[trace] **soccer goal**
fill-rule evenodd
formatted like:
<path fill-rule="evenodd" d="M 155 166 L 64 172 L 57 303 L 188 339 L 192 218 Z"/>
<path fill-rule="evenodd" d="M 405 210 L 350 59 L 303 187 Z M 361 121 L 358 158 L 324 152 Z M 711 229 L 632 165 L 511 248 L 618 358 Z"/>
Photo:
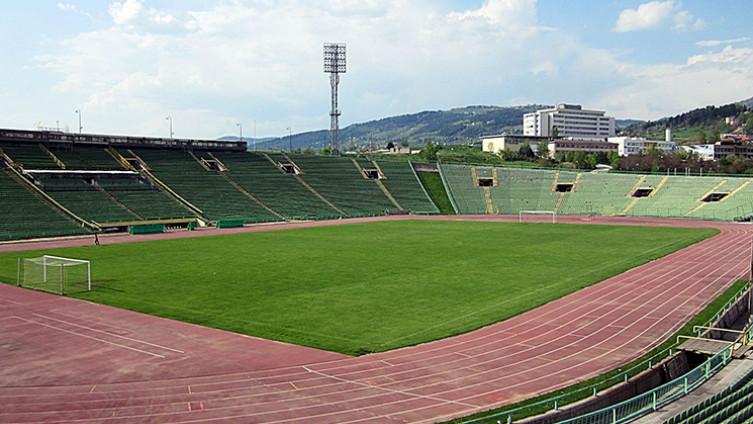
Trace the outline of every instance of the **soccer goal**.
<path fill-rule="evenodd" d="M 23 287 L 50 292 L 63 295 L 91 290 L 91 261 L 45 255 L 40 257 L 30 258 L 18 258 L 17 273 L 17 285 Z"/>
<path fill-rule="evenodd" d="M 557 215 L 556 211 L 538 210 L 520 210 L 519 213 L 519 222 L 523 223 L 524 222 L 542 222 L 538 219 L 530 220 L 526 220 L 526 217 L 551 216 L 551 223 L 557 223 Z M 547 221 L 549 220 L 547 217 Z"/>

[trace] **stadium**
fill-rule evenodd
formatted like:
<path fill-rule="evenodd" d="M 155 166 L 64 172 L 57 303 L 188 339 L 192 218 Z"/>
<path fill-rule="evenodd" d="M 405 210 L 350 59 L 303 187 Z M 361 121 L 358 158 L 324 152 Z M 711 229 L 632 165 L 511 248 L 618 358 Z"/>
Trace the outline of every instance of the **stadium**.
<path fill-rule="evenodd" d="M 685 176 L 483 166 L 267 151 L 249 152 L 245 143 L 0 129 L 0 282 L 0 345 L 2 349 L 0 422 L 243 422 L 627 422 L 703 391 L 703 383 L 735 370 L 740 374 L 719 393 L 668 414 L 670 422 L 750 422 L 753 373 L 729 364 L 745 356 L 750 344 L 751 215 L 753 211 L 753 186 L 749 177 Z"/>

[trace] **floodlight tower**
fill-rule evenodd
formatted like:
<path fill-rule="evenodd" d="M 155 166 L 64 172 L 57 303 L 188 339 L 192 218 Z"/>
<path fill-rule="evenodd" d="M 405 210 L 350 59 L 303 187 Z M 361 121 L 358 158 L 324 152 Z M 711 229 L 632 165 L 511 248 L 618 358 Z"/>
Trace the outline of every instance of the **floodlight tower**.
<path fill-rule="evenodd" d="M 346 72 L 346 45 L 343 43 L 324 43 L 324 72 L 330 74 L 331 96 L 331 108 L 330 115 L 331 119 L 330 134 L 330 143 L 332 154 L 337 154 L 339 148 L 338 143 L 339 121 L 340 112 L 338 108 L 338 94 L 339 74 Z"/>

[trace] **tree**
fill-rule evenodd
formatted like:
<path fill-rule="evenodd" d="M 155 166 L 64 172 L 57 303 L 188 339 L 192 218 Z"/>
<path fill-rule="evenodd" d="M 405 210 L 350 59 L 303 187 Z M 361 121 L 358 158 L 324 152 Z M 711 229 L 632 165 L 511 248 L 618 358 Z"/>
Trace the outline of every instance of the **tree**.
<path fill-rule="evenodd" d="M 391 140 L 386 146 L 387 149 L 390 150 L 394 150 L 395 148 L 395 146 L 393 142 Z"/>
<path fill-rule="evenodd" d="M 539 143 L 538 148 L 538 153 L 539 157 L 546 159 L 548 159 L 550 154 L 548 142 L 544 141 L 543 141 Z"/>
<path fill-rule="evenodd" d="M 529 159 L 535 157 L 533 151 L 528 143 L 522 143 L 518 151 L 519 157 L 522 159 Z"/>
<path fill-rule="evenodd" d="M 743 127 L 743 128 L 746 133 L 753 133 L 753 113 L 749 113 L 748 115 L 747 113 L 747 119 Z"/>
<path fill-rule="evenodd" d="M 410 147 L 410 143 L 406 140 L 404 140 L 400 142 L 400 145 L 405 148 L 406 148 Z"/>
<path fill-rule="evenodd" d="M 556 127 L 552 127 L 551 136 L 554 138 L 558 138 L 559 136 L 559 129 L 555 126 Z"/>
<path fill-rule="evenodd" d="M 429 160 L 436 160 L 438 151 L 440 150 L 440 146 L 436 145 L 429 140 L 424 145 L 421 150 L 421 155 L 424 159 Z"/>
<path fill-rule="evenodd" d="M 620 157 L 618 152 L 613 151 L 608 153 L 608 160 L 611 166 L 616 169 L 619 168 L 620 164 Z"/>

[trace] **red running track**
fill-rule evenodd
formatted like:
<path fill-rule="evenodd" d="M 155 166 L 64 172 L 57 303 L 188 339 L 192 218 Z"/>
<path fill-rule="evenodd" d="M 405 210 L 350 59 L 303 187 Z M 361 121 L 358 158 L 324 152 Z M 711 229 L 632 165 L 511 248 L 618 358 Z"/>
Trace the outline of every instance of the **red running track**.
<path fill-rule="evenodd" d="M 417 346 L 357 358 L 230 333 L 0 284 L 0 422 L 164 422 L 323 423 L 432 422 L 458 417 L 550 392 L 624 365 L 654 348 L 736 280 L 747 275 L 750 258 L 751 226 L 743 224 L 628 218 L 593 218 L 592 223 L 644 225 L 705 226 L 721 229 L 719 235 L 503 322 L 465 334 Z M 512 220 L 518 217 L 460 217 L 424 217 L 418 219 L 463 219 Z M 560 221 L 583 223 L 582 217 L 562 217 Z M 239 231 L 257 231 L 290 226 L 267 226 Z M 42 245 L 22 244 L 22 248 L 52 247 L 46 241 Z M 329 222 L 292 225 L 333 225 Z"/>

